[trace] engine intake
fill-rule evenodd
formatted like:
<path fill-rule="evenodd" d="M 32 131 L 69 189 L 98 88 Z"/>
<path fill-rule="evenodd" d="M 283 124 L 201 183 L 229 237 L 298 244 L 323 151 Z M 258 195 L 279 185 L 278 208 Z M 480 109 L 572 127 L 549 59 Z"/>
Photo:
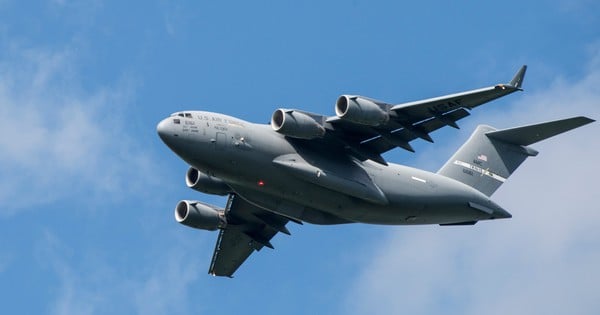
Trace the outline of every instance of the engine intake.
<path fill-rule="evenodd" d="M 272 128 L 276 131 L 290 137 L 302 139 L 311 139 L 323 137 L 325 133 L 324 127 L 313 117 L 307 113 L 294 110 L 278 109 L 272 114 L 271 124 Z"/>
<path fill-rule="evenodd" d="M 200 192 L 217 195 L 225 195 L 232 192 L 231 188 L 222 180 L 216 177 L 211 176 L 204 173 L 200 171 L 193 167 L 190 167 L 186 173 L 186 177 L 185 180 L 188 187 Z"/>
<path fill-rule="evenodd" d="M 213 231 L 218 229 L 222 229 L 226 227 L 227 223 L 223 210 L 211 205 L 202 203 L 198 201 L 182 200 L 176 205 L 175 212 L 175 218 L 177 222 L 194 228 Z"/>
<path fill-rule="evenodd" d="M 337 99 L 335 107 L 336 115 L 340 118 L 359 124 L 371 126 L 378 126 L 385 123 L 389 120 L 388 105 L 384 104 L 379 104 L 375 101 L 361 96 L 343 95 Z"/>

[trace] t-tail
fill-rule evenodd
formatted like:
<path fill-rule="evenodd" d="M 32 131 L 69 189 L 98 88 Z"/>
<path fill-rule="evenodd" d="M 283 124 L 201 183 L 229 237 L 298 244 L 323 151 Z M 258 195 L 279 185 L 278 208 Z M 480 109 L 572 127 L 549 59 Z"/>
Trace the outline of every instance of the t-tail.
<path fill-rule="evenodd" d="M 521 164 L 527 157 L 535 156 L 539 153 L 528 146 L 532 144 L 595 121 L 586 117 L 575 117 L 566 119 L 501 130 L 497 130 L 491 126 L 479 125 L 467 141 L 437 173 L 469 185 L 490 197 Z"/>

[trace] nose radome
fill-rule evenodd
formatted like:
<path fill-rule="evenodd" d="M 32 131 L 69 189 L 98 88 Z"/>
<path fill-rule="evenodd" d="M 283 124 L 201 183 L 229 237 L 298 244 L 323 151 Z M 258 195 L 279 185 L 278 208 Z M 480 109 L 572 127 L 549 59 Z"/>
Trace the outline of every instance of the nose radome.
<path fill-rule="evenodd" d="M 160 138 L 161 138 L 164 142 L 167 135 L 168 135 L 168 131 L 170 124 L 169 118 L 166 118 L 159 122 L 157 126 L 157 132 Z"/>

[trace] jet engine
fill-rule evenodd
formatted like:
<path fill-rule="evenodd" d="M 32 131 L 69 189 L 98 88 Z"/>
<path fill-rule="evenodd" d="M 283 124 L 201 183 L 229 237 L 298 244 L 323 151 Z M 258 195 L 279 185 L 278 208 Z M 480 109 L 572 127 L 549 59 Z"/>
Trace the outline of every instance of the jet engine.
<path fill-rule="evenodd" d="M 337 99 L 335 107 L 336 115 L 340 118 L 359 124 L 371 126 L 378 126 L 385 123 L 389 120 L 388 105 L 384 104 L 378 104 L 373 100 L 359 96 L 351 95 L 342 95 Z"/>
<path fill-rule="evenodd" d="M 304 139 L 311 139 L 323 137 L 325 133 L 324 127 L 315 118 L 308 114 L 300 111 L 283 109 L 278 109 L 272 114 L 271 125 L 274 130 L 280 133 L 290 137 Z"/>
<path fill-rule="evenodd" d="M 200 192 L 217 195 L 225 195 L 232 192 L 231 188 L 222 180 L 218 178 L 208 175 L 198 170 L 191 166 L 186 173 L 186 184 L 188 187 Z"/>
<path fill-rule="evenodd" d="M 176 205 L 175 212 L 175 218 L 177 222 L 194 228 L 212 231 L 225 228 L 227 224 L 224 211 L 214 206 L 197 201 L 183 200 Z"/>

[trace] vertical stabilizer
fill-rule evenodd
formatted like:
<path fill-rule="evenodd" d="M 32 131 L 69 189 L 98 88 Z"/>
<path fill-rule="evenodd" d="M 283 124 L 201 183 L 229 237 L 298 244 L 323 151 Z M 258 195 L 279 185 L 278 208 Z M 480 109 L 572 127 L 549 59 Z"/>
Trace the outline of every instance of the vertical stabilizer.
<path fill-rule="evenodd" d="M 566 119 L 502 130 L 497 130 L 489 126 L 480 125 L 466 142 L 437 173 L 456 180 L 475 188 L 490 197 L 520 165 L 528 156 L 535 156 L 538 152 L 528 147 L 529 145 L 595 121 L 585 117 L 575 117 Z"/>

